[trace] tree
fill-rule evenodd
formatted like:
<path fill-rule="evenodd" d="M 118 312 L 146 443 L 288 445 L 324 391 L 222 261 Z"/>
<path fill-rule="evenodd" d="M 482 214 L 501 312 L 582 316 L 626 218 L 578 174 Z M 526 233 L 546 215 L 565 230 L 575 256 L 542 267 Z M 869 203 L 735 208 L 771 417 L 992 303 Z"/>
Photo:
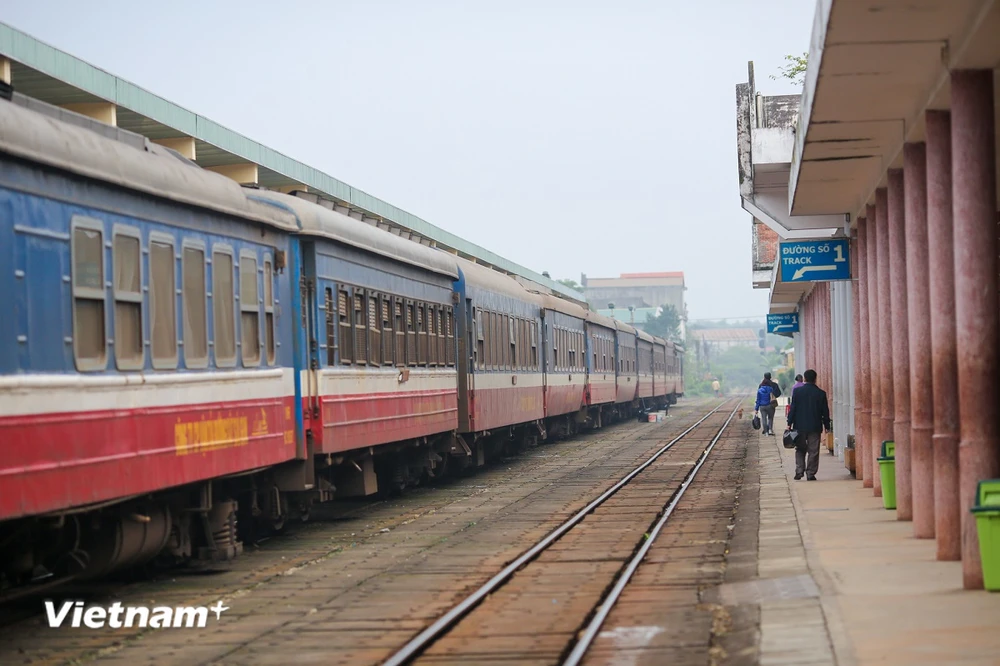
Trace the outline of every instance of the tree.
<path fill-rule="evenodd" d="M 726 387 L 730 392 L 739 389 L 752 389 L 758 385 L 764 373 L 772 368 L 756 348 L 738 346 L 728 348 L 720 353 L 711 361 L 712 371 L 717 374 L 723 374 L 726 379 Z"/>
<path fill-rule="evenodd" d="M 680 329 L 681 319 L 675 307 L 671 305 L 662 305 L 655 316 L 647 318 L 646 322 L 642 326 L 643 330 L 649 334 L 680 343 Z"/>
<path fill-rule="evenodd" d="M 803 85 L 807 69 L 808 53 L 806 52 L 800 56 L 790 55 L 785 55 L 785 65 L 779 69 L 779 75 L 771 75 L 771 80 L 777 80 L 780 78 L 788 79 L 797 85 Z"/>
<path fill-rule="evenodd" d="M 572 290 L 583 293 L 583 287 L 579 285 L 576 281 L 571 279 L 565 278 L 556 281 Z"/>

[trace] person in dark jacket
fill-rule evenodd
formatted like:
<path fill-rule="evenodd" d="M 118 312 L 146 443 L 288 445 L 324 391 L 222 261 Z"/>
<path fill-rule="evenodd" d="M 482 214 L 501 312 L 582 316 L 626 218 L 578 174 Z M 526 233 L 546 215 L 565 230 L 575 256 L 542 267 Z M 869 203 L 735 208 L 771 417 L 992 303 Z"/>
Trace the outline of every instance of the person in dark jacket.
<path fill-rule="evenodd" d="M 788 417 L 788 427 L 798 432 L 800 445 L 796 447 L 796 472 L 794 478 L 799 481 L 805 472 L 807 480 L 814 481 L 818 470 L 820 441 L 823 430 L 829 431 L 831 427 L 830 423 L 827 393 L 816 386 L 817 373 L 811 369 L 804 372 L 805 384 L 793 390 L 791 405 Z"/>
<path fill-rule="evenodd" d="M 773 430 L 773 421 L 777 404 L 777 399 L 782 394 L 779 385 L 771 379 L 771 372 L 764 373 L 763 379 L 758 388 L 758 395 L 754 410 L 759 410 L 762 416 L 762 434 L 767 435 L 774 435 Z M 770 397 L 767 396 L 767 392 L 761 392 L 765 388 L 770 389 Z"/>

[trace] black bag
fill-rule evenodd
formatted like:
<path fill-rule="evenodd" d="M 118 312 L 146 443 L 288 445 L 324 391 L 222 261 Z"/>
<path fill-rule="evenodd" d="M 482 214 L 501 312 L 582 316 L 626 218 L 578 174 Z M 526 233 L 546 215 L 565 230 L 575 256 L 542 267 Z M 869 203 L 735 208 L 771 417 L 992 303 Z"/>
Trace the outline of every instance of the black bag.
<path fill-rule="evenodd" d="M 784 432 L 782 441 L 785 449 L 793 449 L 797 447 L 798 441 L 800 439 L 800 435 L 797 431 L 786 429 Z"/>
<path fill-rule="evenodd" d="M 759 416 L 755 413 L 752 419 L 751 424 L 754 430 L 759 430 L 761 426 L 761 421 Z"/>

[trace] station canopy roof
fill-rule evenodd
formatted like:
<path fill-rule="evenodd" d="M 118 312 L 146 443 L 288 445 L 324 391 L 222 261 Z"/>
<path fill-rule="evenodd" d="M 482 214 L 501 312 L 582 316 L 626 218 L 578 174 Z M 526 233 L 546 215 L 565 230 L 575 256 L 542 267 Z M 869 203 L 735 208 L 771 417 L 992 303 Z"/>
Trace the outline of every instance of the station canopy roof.
<path fill-rule="evenodd" d="M 902 167 L 902 143 L 924 140 L 923 116 L 925 110 L 950 108 L 949 71 L 957 69 L 994 69 L 1000 64 L 1000 3 L 993 0 L 922 0 L 915 2 L 877 0 L 818 0 L 813 30 L 806 79 L 801 101 L 789 187 L 789 202 L 792 215 L 850 214 L 855 218 L 872 199 L 875 189 L 886 185 L 886 169 Z"/>

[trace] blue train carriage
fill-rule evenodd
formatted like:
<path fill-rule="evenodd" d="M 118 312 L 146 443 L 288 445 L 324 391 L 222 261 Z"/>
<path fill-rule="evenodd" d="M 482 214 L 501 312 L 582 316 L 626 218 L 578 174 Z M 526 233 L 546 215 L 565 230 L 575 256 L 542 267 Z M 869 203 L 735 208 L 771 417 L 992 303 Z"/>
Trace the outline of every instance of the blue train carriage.
<path fill-rule="evenodd" d="M 638 366 L 637 345 L 638 339 L 636 329 L 618 320 L 614 320 L 616 331 L 616 353 L 618 360 L 616 382 L 616 391 L 615 404 L 620 416 L 626 417 L 632 415 L 638 404 Z"/>
<path fill-rule="evenodd" d="M 636 347 L 638 386 L 637 396 L 643 406 L 652 406 L 655 402 L 654 397 L 655 393 L 654 380 L 654 337 L 638 328 L 635 333 L 637 338 Z"/>
<path fill-rule="evenodd" d="M 20 106 L 0 101 L 0 333 L 0 537 L 6 580 L 17 580 L 39 564 L 56 573 L 98 575 L 121 564 L 138 562 L 166 549 L 176 556 L 229 557 L 239 550 L 235 532 L 237 497 L 254 505 L 252 473 L 293 461 L 303 453 L 295 399 L 292 276 L 288 267 L 293 216 L 248 200 L 238 184 L 196 167 L 174 153 L 134 135 L 129 144 Z M 110 550 L 97 542 L 117 539 L 122 547 Z M 39 516 L 66 518 L 38 521 Z"/>
<path fill-rule="evenodd" d="M 667 361 L 668 365 L 668 388 L 667 393 L 670 404 L 676 404 L 678 398 L 684 396 L 684 363 L 685 351 L 682 345 L 678 343 L 668 341 L 667 345 L 668 355 Z"/>
<path fill-rule="evenodd" d="M 451 453 L 462 451 L 453 438 L 458 426 L 457 344 L 453 291 L 458 272 L 454 256 L 399 237 L 318 203 L 316 196 L 302 191 L 291 195 L 260 191 L 252 197 L 294 213 L 300 227 L 305 319 L 311 359 L 302 372 L 303 408 L 316 459 L 317 487 L 338 497 L 370 495 L 380 488 L 399 489 L 444 472 Z"/>
<path fill-rule="evenodd" d="M 590 420 L 599 427 L 609 419 L 614 417 L 617 390 L 616 321 L 589 310 L 586 317 L 586 330 L 588 354 L 586 400 Z"/>
<path fill-rule="evenodd" d="M 580 427 L 588 425 L 586 404 L 587 368 L 587 344 L 585 324 L 589 312 L 576 303 L 550 295 L 541 295 L 544 338 L 544 365 L 545 371 L 544 398 L 547 432 L 550 438 L 574 434 Z"/>
<path fill-rule="evenodd" d="M 471 451 L 476 464 L 483 464 L 488 455 L 513 442 L 536 442 L 545 439 L 545 418 L 541 305 L 541 296 L 528 291 L 517 281 L 508 276 L 466 260 L 458 258 L 460 276 L 455 286 L 459 311 L 459 336 L 466 347 L 459 355 L 459 431 L 462 444 Z"/>

